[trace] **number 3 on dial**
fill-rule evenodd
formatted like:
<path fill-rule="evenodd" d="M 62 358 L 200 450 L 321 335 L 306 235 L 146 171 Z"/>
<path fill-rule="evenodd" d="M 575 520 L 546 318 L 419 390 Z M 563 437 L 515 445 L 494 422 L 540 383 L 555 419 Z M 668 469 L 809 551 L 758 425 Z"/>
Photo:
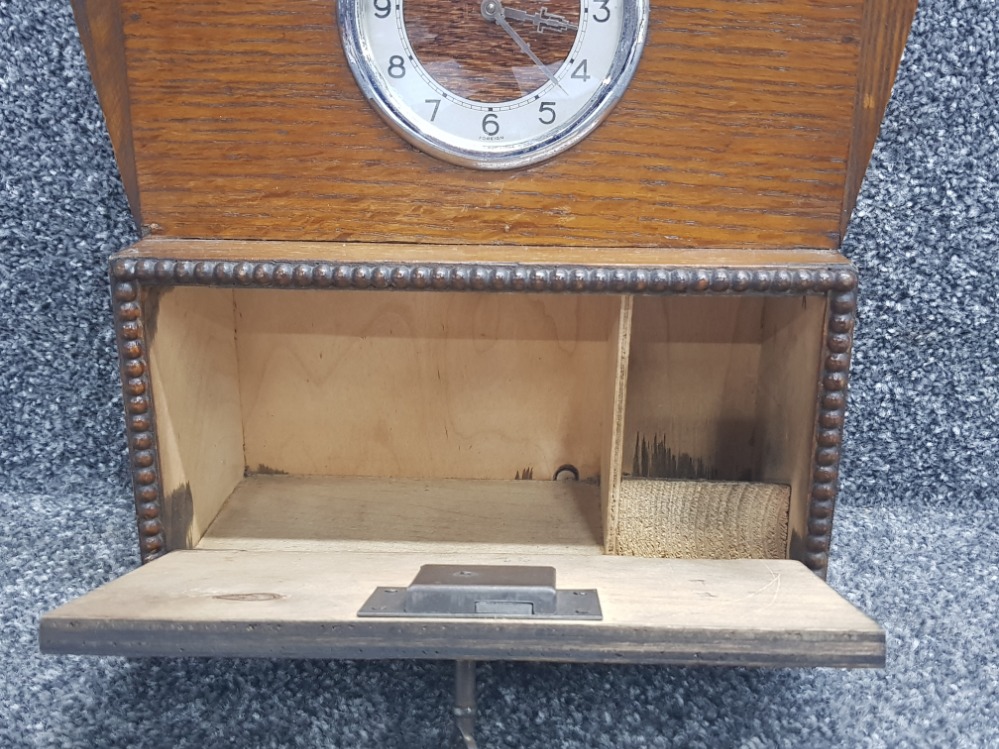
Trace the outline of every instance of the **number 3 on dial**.
<path fill-rule="evenodd" d="M 572 147 L 595 129 L 624 94 L 638 66 L 648 27 L 648 0 L 370 0 L 338 0 L 338 21 L 346 57 L 361 89 L 388 124 L 410 143 L 433 156 L 468 167 L 483 169 L 514 169 L 548 159 Z"/>

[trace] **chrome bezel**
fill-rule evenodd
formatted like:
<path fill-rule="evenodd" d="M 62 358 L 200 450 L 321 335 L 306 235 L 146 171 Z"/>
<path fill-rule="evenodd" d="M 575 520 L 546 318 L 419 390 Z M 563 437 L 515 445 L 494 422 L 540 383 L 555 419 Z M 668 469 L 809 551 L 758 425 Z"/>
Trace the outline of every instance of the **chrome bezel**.
<path fill-rule="evenodd" d="M 503 170 L 520 168 L 547 160 L 571 148 L 592 133 L 608 115 L 624 94 L 638 66 L 648 31 L 649 0 L 624 0 L 620 43 L 616 51 L 605 83 L 575 115 L 558 128 L 535 140 L 506 147 L 495 144 L 485 144 L 479 149 L 471 149 L 431 135 L 423 131 L 418 123 L 409 119 L 393 101 L 393 93 L 384 87 L 362 38 L 359 11 L 365 0 L 338 0 L 337 18 L 346 59 L 361 91 L 389 126 L 406 141 L 421 150 L 453 164 L 483 170 Z"/>

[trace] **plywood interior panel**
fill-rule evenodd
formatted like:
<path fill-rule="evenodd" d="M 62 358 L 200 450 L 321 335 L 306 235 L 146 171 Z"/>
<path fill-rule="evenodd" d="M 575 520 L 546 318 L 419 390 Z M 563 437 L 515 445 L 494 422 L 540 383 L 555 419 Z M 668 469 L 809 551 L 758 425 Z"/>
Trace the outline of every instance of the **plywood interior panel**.
<path fill-rule="evenodd" d="M 512 172 L 484 173 L 445 164 L 406 145 L 374 113 L 356 87 L 341 50 L 332 3 L 286 0 L 277 12 L 269 0 L 249 0 L 225 7 L 212 0 L 121 0 L 137 168 L 145 223 L 153 234 L 178 237 L 337 240 L 571 246 L 756 247 L 837 247 L 852 126 L 864 0 L 731 2 L 727 0 L 653 1 L 648 43 L 633 83 L 606 123 L 580 145 L 548 163 Z"/>
<path fill-rule="evenodd" d="M 465 658 L 788 666 L 883 666 L 884 632 L 798 562 L 783 560 L 653 560 L 627 557 L 471 554 L 462 558 L 462 564 L 554 565 L 559 588 L 597 588 L 604 620 L 583 622 L 518 620 L 360 619 L 355 614 L 376 586 L 406 586 L 424 563 L 455 563 L 450 554 L 197 551 L 173 552 L 45 616 L 39 628 L 42 651 L 128 655 L 190 656 L 194 655 L 341 658 Z"/>
<path fill-rule="evenodd" d="M 436 480 L 256 475 L 247 477 L 236 489 L 198 545 L 199 549 L 230 549 L 288 551 L 384 551 L 458 555 L 472 553 L 550 553 L 596 555 L 602 554 L 599 489 L 595 483 L 567 481 L 538 481 Z"/>
<path fill-rule="evenodd" d="M 440 293 L 302 292 L 235 290 L 246 464 L 251 472 L 423 478 L 550 479 L 559 465 L 572 464 L 585 479 L 599 476 L 609 340 L 619 301 L 614 297 Z"/>
<path fill-rule="evenodd" d="M 730 298 L 700 298 L 670 297 L 635 299 L 625 424 L 624 474 L 638 476 L 644 454 L 655 463 L 655 454 L 682 464 L 689 460 L 696 476 L 682 470 L 669 477 L 752 480 L 754 472 L 754 446 L 756 422 L 756 397 L 760 360 L 760 331 L 765 301 L 762 297 Z"/>
<path fill-rule="evenodd" d="M 799 546 L 805 537 L 812 473 L 818 386 L 826 315 L 826 301 L 822 297 L 805 297 L 768 300 L 764 310 L 759 378 L 756 405 L 759 438 L 756 442 L 757 480 L 781 482 L 791 486 L 791 499 L 789 544 L 792 557 L 805 553 Z"/>
<path fill-rule="evenodd" d="M 164 496 L 166 550 L 186 548 L 196 544 L 244 473 L 243 438 L 232 291 L 224 289 L 180 288 L 148 291 L 145 299 L 151 382 Z"/>

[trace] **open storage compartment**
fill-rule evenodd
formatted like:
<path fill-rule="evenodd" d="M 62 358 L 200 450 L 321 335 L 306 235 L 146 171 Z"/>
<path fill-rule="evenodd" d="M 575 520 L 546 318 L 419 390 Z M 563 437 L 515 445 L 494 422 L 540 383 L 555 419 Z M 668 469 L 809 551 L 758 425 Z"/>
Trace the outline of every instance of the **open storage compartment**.
<path fill-rule="evenodd" d="M 821 266 L 801 272 L 798 292 L 777 271 L 758 293 L 717 293 L 693 271 L 676 272 L 676 286 L 710 292 L 643 295 L 627 285 L 601 293 L 488 293 L 366 289 L 368 276 L 308 265 L 139 260 L 120 265 L 116 295 L 140 530 L 147 566 L 43 618 L 42 645 L 49 651 L 98 653 L 497 658 L 804 665 L 881 665 L 884 633 L 802 564 L 822 572 L 830 509 L 821 484 L 829 440 L 838 440 L 841 419 L 839 329 L 852 326 L 852 275 L 839 278 L 847 296 L 832 294 L 837 275 Z M 357 618 L 357 612 L 378 586 L 406 586 L 424 564 L 554 566 L 561 587 L 597 589 L 603 613 L 601 621 L 568 621 Z M 257 281 L 282 266 L 288 269 L 282 284 Z"/>
<path fill-rule="evenodd" d="M 612 553 L 645 556 L 712 558 L 802 558 L 802 542 L 807 532 L 819 374 L 826 317 L 825 299 L 815 296 L 689 297 L 640 297 L 635 299 L 626 379 L 626 405 L 619 425 L 622 481 L 613 487 L 606 548 Z"/>
<path fill-rule="evenodd" d="M 177 288 L 155 293 L 156 328 L 151 343 L 151 370 L 159 434 L 171 436 L 160 455 L 167 513 L 178 536 L 166 539 L 169 548 L 272 548 L 368 550 L 509 551 L 538 550 L 601 554 L 600 485 L 601 455 L 609 446 L 601 405 L 611 398 L 608 381 L 622 302 L 620 297 L 345 291 L 329 292 Z M 552 481 L 556 474 L 578 480 Z"/>
<path fill-rule="evenodd" d="M 414 550 L 435 543 L 441 551 L 559 551 L 661 557 L 788 557 L 792 533 L 803 535 L 808 498 L 815 392 L 825 314 L 821 296 L 728 298 L 522 295 L 350 291 L 331 293 L 205 288 L 172 288 L 154 292 L 147 302 L 156 313 L 150 352 L 171 548 L 343 550 Z"/>

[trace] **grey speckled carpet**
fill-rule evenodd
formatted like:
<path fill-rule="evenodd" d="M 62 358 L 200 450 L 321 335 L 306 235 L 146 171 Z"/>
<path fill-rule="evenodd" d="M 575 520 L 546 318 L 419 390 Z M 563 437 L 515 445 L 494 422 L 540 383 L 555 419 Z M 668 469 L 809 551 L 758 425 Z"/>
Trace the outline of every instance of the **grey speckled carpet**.
<path fill-rule="evenodd" d="M 999 528 L 996 493 L 999 488 L 999 79 L 999 8 L 995 0 L 924 0 L 845 250 L 858 265 L 863 282 L 846 456 L 831 572 L 832 584 L 886 626 L 889 663 L 884 671 L 787 671 L 495 664 L 482 667 L 480 739 L 485 747 L 999 747 Z M 105 259 L 135 236 L 66 0 L 0 0 L 0 654 L 0 747 L 439 747 L 450 699 L 451 666 L 445 663 L 191 660 L 41 657 L 34 638 L 40 613 L 131 568 L 136 561 L 106 285 Z"/>

